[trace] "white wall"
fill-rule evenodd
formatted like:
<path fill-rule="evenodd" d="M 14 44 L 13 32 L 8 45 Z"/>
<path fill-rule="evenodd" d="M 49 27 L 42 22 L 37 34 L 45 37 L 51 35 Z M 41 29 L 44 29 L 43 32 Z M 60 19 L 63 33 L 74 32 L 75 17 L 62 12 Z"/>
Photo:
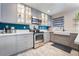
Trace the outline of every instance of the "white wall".
<path fill-rule="evenodd" d="M 1 2 L 0 4 L 0 21 L 1 19 Z"/>
<path fill-rule="evenodd" d="M 75 32 L 75 27 L 74 23 L 75 25 L 74 18 L 75 10 L 72 11 L 62 12 L 58 14 L 53 15 L 52 18 L 56 18 L 59 17 L 64 16 L 64 29 L 71 32 Z"/>

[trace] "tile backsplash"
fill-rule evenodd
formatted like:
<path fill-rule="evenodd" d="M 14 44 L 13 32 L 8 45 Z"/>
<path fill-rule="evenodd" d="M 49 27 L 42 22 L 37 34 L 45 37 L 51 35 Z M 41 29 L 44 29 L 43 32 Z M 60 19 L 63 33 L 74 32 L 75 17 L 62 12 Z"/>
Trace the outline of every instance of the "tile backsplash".
<path fill-rule="evenodd" d="M 34 25 L 30 25 L 30 29 L 34 29 L 34 26 L 36 29 L 43 30 L 48 30 L 48 26 L 44 25 L 36 25 L 32 26 Z"/>
<path fill-rule="evenodd" d="M 6 27 L 10 27 L 10 28 L 14 27 L 16 30 L 16 32 L 28 32 L 30 31 L 28 30 L 33 28 L 29 26 L 31 25 L 18 24 L 6 23 L 4 23 L 0 22 L 0 32 L 2 32 L 2 30 Z M 35 29 L 44 30 L 48 30 L 48 26 L 44 25 L 39 25 L 35 27 L 37 28 Z"/>
<path fill-rule="evenodd" d="M 28 30 L 29 29 L 29 25 L 19 24 L 6 23 L 4 23 L 0 22 L 0 30 L 3 30 L 6 26 L 11 27 L 13 27 L 17 30 Z"/>
<path fill-rule="evenodd" d="M 40 25 L 39 28 L 41 30 L 48 30 L 48 26 L 44 25 Z"/>

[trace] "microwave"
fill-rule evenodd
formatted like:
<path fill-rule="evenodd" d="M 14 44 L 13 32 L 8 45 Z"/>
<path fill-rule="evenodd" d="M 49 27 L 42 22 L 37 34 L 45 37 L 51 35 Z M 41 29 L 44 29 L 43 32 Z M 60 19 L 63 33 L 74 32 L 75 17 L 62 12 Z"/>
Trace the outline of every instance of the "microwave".
<path fill-rule="evenodd" d="M 31 23 L 33 24 L 37 24 L 41 23 L 41 20 L 40 20 L 36 18 L 32 18 Z"/>

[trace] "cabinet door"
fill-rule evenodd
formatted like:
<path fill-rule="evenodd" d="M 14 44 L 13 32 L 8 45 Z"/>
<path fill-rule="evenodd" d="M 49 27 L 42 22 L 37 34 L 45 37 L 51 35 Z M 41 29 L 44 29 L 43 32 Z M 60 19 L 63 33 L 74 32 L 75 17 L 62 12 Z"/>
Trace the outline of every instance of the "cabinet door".
<path fill-rule="evenodd" d="M 22 35 L 17 35 L 17 52 L 21 52 L 22 51 L 33 47 L 33 35 L 28 35 L 30 34 L 26 35 L 28 34 L 24 34 Z"/>
<path fill-rule="evenodd" d="M 70 36 L 70 47 L 77 49 L 78 49 L 78 45 L 73 43 L 75 42 L 74 41 L 77 36 L 77 33 L 71 33 Z"/>
<path fill-rule="evenodd" d="M 26 35 L 17 35 L 17 52 L 20 52 L 26 49 L 27 49 L 27 39 Z"/>
<path fill-rule="evenodd" d="M 54 39 L 54 35 L 52 31 L 50 34 L 50 40 L 52 43 Z"/>
<path fill-rule="evenodd" d="M 17 21 L 16 16 L 17 12 L 16 7 L 16 3 L 10 3 L 12 4 L 8 3 L 2 3 L 1 6 L 1 10 L 2 22 L 15 23 L 16 23 L 16 19 Z"/>
<path fill-rule="evenodd" d="M 53 42 L 61 44 L 68 46 L 69 46 L 70 41 L 69 36 L 60 35 L 54 34 L 54 38 Z"/>
<path fill-rule="evenodd" d="M 11 55 L 16 53 L 16 40 L 15 36 L 0 36 L 0 55 L 5 56 Z"/>
<path fill-rule="evenodd" d="M 0 56 L 4 56 L 7 55 L 6 44 L 6 40 L 5 38 L 4 40 L 5 36 L 0 36 Z"/>
<path fill-rule="evenodd" d="M 47 31 L 45 34 L 44 32 L 44 41 L 45 43 L 50 41 L 50 35 Z"/>
<path fill-rule="evenodd" d="M 28 34 L 27 37 L 27 47 L 28 49 L 33 47 L 33 34 Z"/>
<path fill-rule="evenodd" d="M 14 35 L 10 35 L 12 36 L 7 36 L 5 37 L 6 43 L 6 45 L 7 55 L 11 55 L 16 53 L 16 36 Z"/>

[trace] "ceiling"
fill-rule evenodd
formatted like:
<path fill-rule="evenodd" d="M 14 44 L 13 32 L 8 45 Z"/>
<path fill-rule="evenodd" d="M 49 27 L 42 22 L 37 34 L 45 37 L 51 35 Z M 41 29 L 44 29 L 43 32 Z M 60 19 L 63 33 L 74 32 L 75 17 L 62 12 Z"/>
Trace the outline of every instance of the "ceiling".
<path fill-rule="evenodd" d="M 31 7 L 39 10 L 49 15 L 53 15 L 58 13 L 72 10 L 79 8 L 79 4 L 77 3 L 27 3 L 25 4 Z"/>

